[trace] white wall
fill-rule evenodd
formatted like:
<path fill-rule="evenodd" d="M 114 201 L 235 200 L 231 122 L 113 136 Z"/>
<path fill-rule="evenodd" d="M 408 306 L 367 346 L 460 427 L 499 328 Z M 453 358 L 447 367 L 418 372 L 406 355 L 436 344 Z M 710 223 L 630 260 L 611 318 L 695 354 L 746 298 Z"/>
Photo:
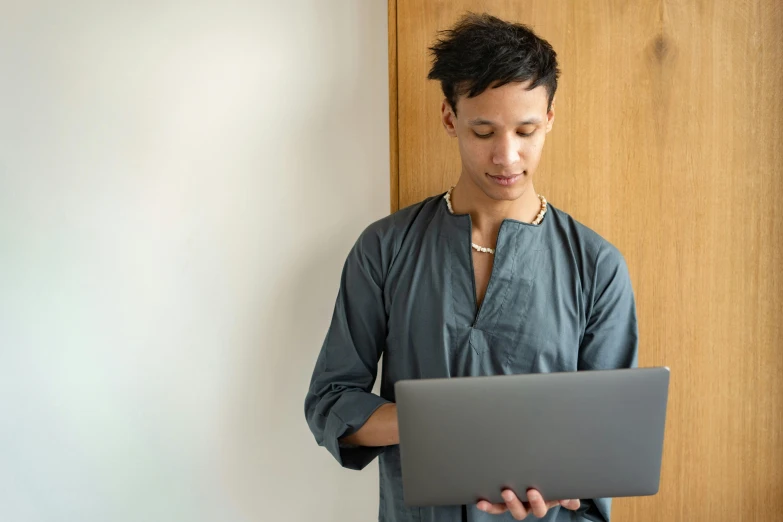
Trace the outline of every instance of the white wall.
<path fill-rule="evenodd" d="M 377 465 L 362 472 L 344 471 L 312 438 L 303 416 L 303 402 L 313 365 L 328 325 L 345 255 L 364 226 L 388 213 L 388 115 L 386 2 L 361 0 L 153 2 L 101 1 L 0 2 L 0 521 L 368 521 L 377 517 Z"/>

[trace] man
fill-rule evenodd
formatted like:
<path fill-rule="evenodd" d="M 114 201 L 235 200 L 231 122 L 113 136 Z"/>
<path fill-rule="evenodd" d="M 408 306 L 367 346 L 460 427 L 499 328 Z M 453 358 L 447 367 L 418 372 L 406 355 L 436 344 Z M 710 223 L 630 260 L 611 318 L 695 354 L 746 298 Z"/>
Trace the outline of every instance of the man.
<path fill-rule="evenodd" d="M 509 489 L 502 492 L 506 504 L 495 505 L 482 501 L 475 505 L 407 508 L 403 503 L 394 382 L 408 379 L 623 368 L 636 366 L 638 336 L 634 299 L 625 262 L 616 248 L 535 193 L 533 180 L 546 137 L 554 122 L 554 101 L 559 73 L 554 49 L 523 25 L 508 23 L 487 15 L 467 15 L 431 48 L 435 59 L 428 78 L 440 81 L 443 89 L 442 122 L 447 133 L 458 140 L 462 166 L 459 182 L 449 192 L 427 199 L 368 226 L 347 257 L 331 325 L 317 362 L 305 403 L 306 418 L 315 437 L 345 468 L 360 469 L 380 455 L 380 520 L 433 522 L 521 520 L 530 515 L 552 521 L 579 520 L 609 520 L 610 499 L 546 500 L 534 489 L 528 493 L 529 503 L 522 503 Z M 380 357 L 384 357 L 380 396 L 371 393 Z"/>

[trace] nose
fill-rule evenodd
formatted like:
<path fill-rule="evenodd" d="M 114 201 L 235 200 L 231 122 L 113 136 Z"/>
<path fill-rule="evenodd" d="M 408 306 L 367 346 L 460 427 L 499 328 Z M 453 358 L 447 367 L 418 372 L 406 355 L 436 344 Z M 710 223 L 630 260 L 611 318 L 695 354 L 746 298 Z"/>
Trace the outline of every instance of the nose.
<path fill-rule="evenodd" d="M 518 147 L 519 146 L 517 138 L 506 136 L 502 136 L 497 139 L 494 145 L 492 159 L 493 164 L 505 167 L 511 166 L 517 163 L 520 159 Z"/>

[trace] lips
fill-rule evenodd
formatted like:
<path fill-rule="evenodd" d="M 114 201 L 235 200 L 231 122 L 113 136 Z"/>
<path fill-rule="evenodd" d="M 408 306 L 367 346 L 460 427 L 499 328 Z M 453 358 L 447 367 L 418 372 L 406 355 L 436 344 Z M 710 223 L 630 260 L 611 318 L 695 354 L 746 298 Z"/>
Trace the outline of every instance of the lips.
<path fill-rule="evenodd" d="M 504 175 L 500 175 L 496 176 L 487 174 L 487 175 L 493 182 L 502 186 L 510 186 L 517 182 L 524 174 Z"/>

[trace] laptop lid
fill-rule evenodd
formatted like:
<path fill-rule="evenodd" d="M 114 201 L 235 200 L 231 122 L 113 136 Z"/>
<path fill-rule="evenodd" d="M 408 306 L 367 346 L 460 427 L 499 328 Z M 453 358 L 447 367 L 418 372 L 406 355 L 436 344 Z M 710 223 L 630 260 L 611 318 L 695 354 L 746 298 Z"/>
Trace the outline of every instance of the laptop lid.
<path fill-rule="evenodd" d="M 525 502 L 528 488 L 537 488 L 546 500 L 654 495 L 659 485 L 669 378 L 669 368 L 642 368 L 575 372 L 411 380 L 398 381 L 395 385 L 399 424 L 404 499 L 407 506 L 454 505 L 475 503 L 482 499 L 495 503 L 502 502 L 501 491 L 509 487 Z"/>

